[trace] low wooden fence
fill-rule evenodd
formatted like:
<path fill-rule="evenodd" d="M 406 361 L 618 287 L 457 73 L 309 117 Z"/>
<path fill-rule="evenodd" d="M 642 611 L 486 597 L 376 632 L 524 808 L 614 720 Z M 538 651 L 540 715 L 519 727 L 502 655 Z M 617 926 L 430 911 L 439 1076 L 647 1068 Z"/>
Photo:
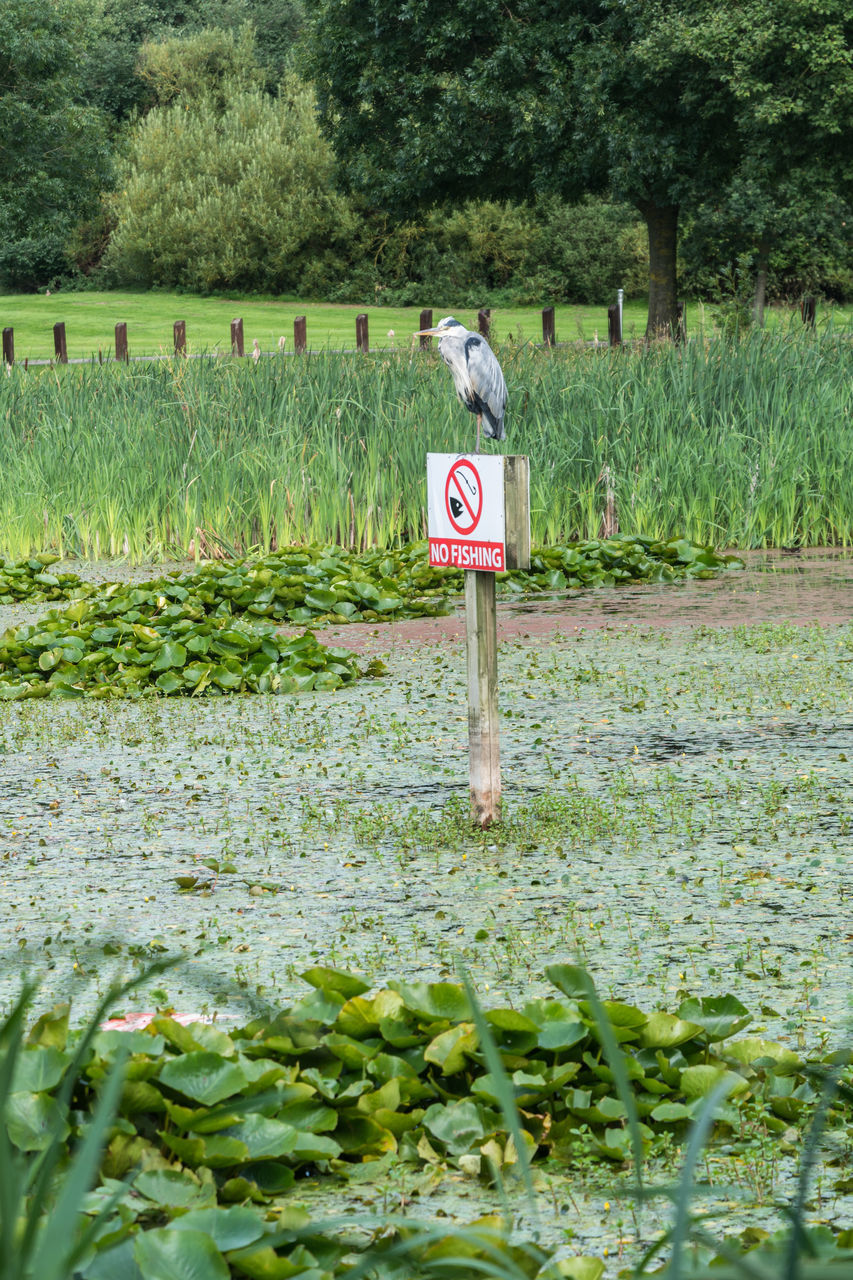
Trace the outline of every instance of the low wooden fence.
<path fill-rule="evenodd" d="M 69 363 L 65 322 L 58 322 L 54 327 L 54 362 L 62 364 Z M 230 349 L 233 356 L 242 357 L 246 354 L 243 322 L 242 318 L 235 318 L 230 324 Z M 127 322 L 121 322 L 115 325 L 115 360 L 126 362 L 130 360 Z M 301 354 L 307 351 L 307 316 L 296 316 L 293 326 L 293 353 Z M 366 353 L 370 351 L 368 320 L 367 313 L 359 313 L 355 319 L 356 350 Z M 556 344 L 554 307 L 547 307 L 541 311 L 543 345 L 552 346 Z M 173 349 L 176 356 L 187 356 L 187 327 L 185 321 L 179 320 L 173 324 Z M 2 357 L 5 364 L 12 365 L 15 360 L 13 327 L 2 329 Z M 478 311 L 478 330 L 488 340 L 491 330 L 491 308 L 483 308 Z M 433 326 L 433 312 L 430 308 L 420 311 L 419 326 L 422 330 Z M 610 344 L 621 342 L 621 312 L 620 308 L 620 324 L 614 329 L 611 323 Z M 420 348 L 428 349 L 432 341 L 430 336 L 420 336 Z M 255 340 L 251 354 L 256 360 L 263 354 Z M 50 363 L 43 360 L 25 360 L 24 365 Z M 102 363 L 105 357 L 102 348 L 97 355 Z M 284 339 L 280 339 L 279 347 L 284 350 Z"/>
<path fill-rule="evenodd" d="M 622 344 L 622 298 L 608 309 L 608 345 L 615 346 Z M 556 346 L 555 307 L 547 307 L 541 310 L 542 344 L 548 346 Z M 119 322 L 115 327 L 115 360 L 126 362 L 130 360 L 127 322 Z M 230 324 L 230 347 L 232 355 L 242 358 L 245 354 L 243 318 L 236 318 Z M 293 353 L 302 355 L 307 349 L 307 320 L 305 316 L 297 316 L 293 326 Z M 55 363 L 68 364 L 66 329 L 64 321 L 54 325 Z M 356 350 L 366 353 L 370 351 L 367 313 L 359 313 L 355 320 Z M 173 347 L 176 356 L 187 356 L 187 329 L 185 320 L 177 320 L 173 326 Z M 2 329 L 2 360 L 11 367 L 15 360 L 13 327 Z M 803 298 L 801 309 L 803 322 L 811 327 L 815 325 L 816 301 L 814 297 Z M 491 308 L 483 308 L 478 311 L 478 330 L 488 340 L 491 330 Z M 686 336 L 683 302 L 678 303 L 676 340 L 684 340 Z M 433 312 L 429 308 L 420 312 L 419 329 L 433 327 Z M 428 335 L 419 338 L 421 348 L 428 349 L 432 341 Z M 256 340 L 251 355 L 256 360 L 263 354 Z M 30 363 L 49 363 L 42 360 L 34 361 L 24 360 L 25 367 Z M 104 361 L 103 350 L 98 353 L 99 360 Z M 278 345 L 283 349 L 284 339 Z"/>

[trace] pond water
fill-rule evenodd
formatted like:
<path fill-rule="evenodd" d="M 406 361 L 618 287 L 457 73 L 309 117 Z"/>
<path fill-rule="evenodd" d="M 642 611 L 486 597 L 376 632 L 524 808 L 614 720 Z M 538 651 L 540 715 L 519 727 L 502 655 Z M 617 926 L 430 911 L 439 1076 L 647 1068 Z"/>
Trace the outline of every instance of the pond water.
<path fill-rule="evenodd" d="M 675 1008 L 684 994 L 736 994 L 755 1016 L 750 1030 L 807 1050 L 839 1045 L 850 1037 L 850 951 L 853 929 L 851 764 L 853 727 L 853 565 L 847 555 L 750 556 L 748 570 L 707 582 L 611 591 L 501 607 L 500 690 L 505 821 L 491 832 L 474 834 L 467 826 L 465 662 L 456 618 L 348 630 L 351 643 L 387 654 L 388 674 L 331 694 L 103 703 L 0 703 L 0 996 L 7 1005 L 24 969 L 42 977 L 42 1004 L 70 995 L 81 1019 L 109 977 L 164 951 L 183 954 L 185 964 L 127 1009 L 171 1003 L 179 1011 L 246 1019 L 259 1004 L 281 1005 L 305 991 L 299 972 L 318 962 L 357 970 L 377 986 L 391 978 L 439 979 L 466 967 L 486 1004 L 514 1003 L 548 991 L 545 965 L 577 958 L 588 966 L 601 992 L 647 1007 Z M 549 1216 L 553 1233 L 568 1224 L 591 1250 L 613 1235 L 613 1215 L 603 1210 L 606 1171 L 571 1182 L 585 1209 Z M 428 1212 L 449 1196 L 458 1213 L 485 1207 L 490 1196 L 473 1185 L 430 1188 Z M 752 1190 L 736 1221 L 765 1220 Z M 391 1184 L 352 1193 L 371 1202 L 395 1192 Z M 823 1216 L 837 1221 L 849 1205 L 837 1194 Z M 559 1175 L 548 1194 L 568 1204 Z"/>

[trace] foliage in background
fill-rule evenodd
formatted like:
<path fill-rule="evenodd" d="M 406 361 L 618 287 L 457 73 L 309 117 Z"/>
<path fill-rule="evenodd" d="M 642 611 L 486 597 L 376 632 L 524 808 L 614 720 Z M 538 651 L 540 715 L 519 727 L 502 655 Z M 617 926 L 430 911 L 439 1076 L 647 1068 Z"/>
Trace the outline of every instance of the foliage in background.
<path fill-rule="evenodd" d="M 395 0 L 367 0 L 359 5 L 323 0 L 311 14 L 307 64 L 348 183 L 374 205 L 400 215 L 417 203 L 460 204 L 476 190 L 483 197 L 518 200 L 547 192 L 577 200 L 583 193 L 611 191 L 636 207 L 649 228 L 649 335 L 675 324 L 677 231 L 680 211 L 718 197 L 744 164 L 761 186 L 767 208 L 778 175 L 806 165 L 817 190 L 849 188 L 853 24 L 845 0 L 790 0 L 769 6 L 761 0 L 721 9 L 715 0 L 648 0 L 640 5 L 601 0 L 555 13 L 553 5 L 530 0 L 510 10 L 496 0 L 486 0 L 475 9 L 456 8 L 437 24 L 433 4 L 414 0 L 401 11 Z"/>
<path fill-rule="evenodd" d="M 311 90 L 292 80 L 275 100 L 259 91 L 228 87 L 221 111 L 209 96 L 152 110 L 135 128 L 112 206 L 115 227 L 104 265 L 115 279 L 148 286 L 156 284 L 206 291 L 231 288 L 266 290 L 312 290 L 312 281 L 346 238 L 349 222 L 346 207 L 333 188 L 333 154 L 318 132 Z"/>
<path fill-rule="evenodd" d="M 142 47 L 163 43 L 172 45 L 183 37 L 190 43 L 203 32 L 208 42 L 215 31 L 217 38 L 239 40 L 249 28 L 254 34 L 254 57 L 269 89 L 273 91 L 292 62 L 292 50 L 303 24 L 302 0 L 99 0 L 89 8 L 95 11 L 93 29 L 81 69 L 82 85 L 86 100 L 102 109 L 110 119 L 115 134 L 126 121 L 156 105 L 150 84 L 139 73 Z"/>
<path fill-rule="evenodd" d="M 149 88 L 155 107 L 169 107 L 179 100 L 186 111 L 199 103 L 209 103 L 217 111 L 224 111 L 235 91 L 262 88 L 263 78 L 255 56 L 254 34 L 248 25 L 236 33 L 215 28 L 202 30 L 190 35 L 175 36 L 157 41 L 146 41 L 140 48 L 136 74 Z"/>
<path fill-rule="evenodd" d="M 425 452 L 457 452 L 473 443 L 472 419 L 457 403 L 438 354 L 405 354 L 276 356 L 262 361 L 184 360 L 24 371 L 19 365 L 0 378 L 0 549 L 13 558 L 52 548 L 65 554 L 159 559 L 220 546 L 233 555 L 290 543 L 390 548 L 425 536 Z M 802 333 L 756 332 L 743 343 L 695 341 L 679 352 L 667 346 L 609 352 L 584 349 L 548 350 L 508 342 L 499 352 L 509 388 L 507 451 L 530 456 L 532 537 L 538 546 L 599 537 L 605 512 L 617 517 L 622 532 L 666 540 L 680 536 L 716 546 L 849 545 L 853 539 L 853 477 L 848 463 L 853 447 L 853 347 L 844 332 Z"/>
<path fill-rule="evenodd" d="M 775 192 L 772 218 L 762 206 L 762 195 L 750 181 L 732 187 L 725 198 L 702 205 L 685 221 L 684 232 L 679 248 L 679 286 L 690 296 L 700 296 L 717 301 L 721 273 L 737 261 L 746 264 L 752 293 L 751 309 L 760 271 L 765 271 L 764 291 L 767 300 L 785 298 L 798 301 L 805 294 L 841 299 L 853 297 L 853 208 L 827 189 L 810 192 L 810 203 L 789 190 L 787 203 L 778 187 Z M 754 218 L 762 217 L 762 230 L 756 232 Z"/>
<path fill-rule="evenodd" d="M 6 289 L 32 290 L 68 268 L 66 244 L 74 226 L 96 211 L 100 192 L 109 183 L 110 161 L 102 113 L 83 102 L 79 67 L 90 34 L 88 6 L 80 0 L 6 0 L 0 30 L 0 286 Z"/>
<path fill-rule="evenodd" d="M 331 299 L 356 299 L 392 305 L 421 304 L 425 296 L 451 299 L 455 307 L 502 303 L 516 305 L 613 300 L 619 286 L 630 296 L 643 293 L 648 269 L 647 245 L 642 225 L 628 206 L 590 197 L 572 206 L 556 199 L 543 199 L 533 204 L 468 199 L 461 207 L 426 210 L 419 218 L 395 222 L 352 201 L 353 208 L 361 214 L 344 273 L 325 282 L 324 293 Z"/>

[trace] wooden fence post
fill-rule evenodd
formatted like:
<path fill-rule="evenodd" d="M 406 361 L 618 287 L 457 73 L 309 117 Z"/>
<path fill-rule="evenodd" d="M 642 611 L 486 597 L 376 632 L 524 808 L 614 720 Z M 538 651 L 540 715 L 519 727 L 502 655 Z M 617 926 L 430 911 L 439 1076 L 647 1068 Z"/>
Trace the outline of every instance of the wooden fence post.
<path fill-rule="evenodd" d="M 181 320 L 175 322 L 173 327 L 174 345 L 174 351 L 176 356 L 186 356 L 187 351 L 186 340 L 186 322 Z"/>
<path fill-rule="evenodd" d="M 5 327 L 2 332 L 2 356 L 4 364 L 11 366 L 14 364 L 14 332 L 12 327 Z"/>
<path fill-rule="evenodd" d="M 301 354 L 305 352 L 307 347 L 307 328 L 305 316 L 299 316 L 294 319 L 294 349 L 296 354 Z"/>
<path fill-rule="evenodd" d="M 608 328 L 609 342 L 610 346 L 614 346 L 621 345 L 622 339 L 621 310 L 618 303 L 608 306 Z"/>
<path fill-rule="evenodd" d="M 243 322 L 242 318 L 235 318 L 231 323 L 230 327 L 231 347 L 231 354 L 240 357 L 244 357 L 244 335 Z"/>
<path fill-rule="evenodd" d="M 478 311 L 478 329 L 480 334 L 488 341 L 490 336 L 491 320 L 491 312 L 490 308 L 483 308 Z"/>
<path fill-rule="evenodd" d="M 356 344 L 359 351 L 367 354 L 369 350 L 368 321 L 368 317 L 366 313 L 361 313 L 356 316 Z"/>
<path fill-rule="evenodd" d="M 544 345 L 549 346 L 555 345 L 555 311 L 553 306 L 542 309 L 542 332 Z"/>
<path fill-rule="evenodd" d="M 57 362 L 64 364 L 68 362 L 65 323 L 59 322 L 53 326 L 55 355 Z"/>
<path fill-rule="evenodd" d="M 433 313 L 431 309 L 423 309 L 420 313 L 419 328 L 421 330 L 433 327 Z M 427 335 L 422 335 L 419 339 L 419 345 L 421 349 L 430 349 L 432 341 L 431 337 Z"/>
<path fill-rule="evenodd" d="M 816 297 L 809 295 L 803 297 L 801 305 L 801 314 L 803 322 L 806 326 L 814 327 L 816 322 Z"/>
<path fill-rule="evenodd" d="M 118 322 L 115 327 L 115 350 L 116 360 L 128 362 L 129 358 L 127 331 L 127 324 L 124 322 Z"/>

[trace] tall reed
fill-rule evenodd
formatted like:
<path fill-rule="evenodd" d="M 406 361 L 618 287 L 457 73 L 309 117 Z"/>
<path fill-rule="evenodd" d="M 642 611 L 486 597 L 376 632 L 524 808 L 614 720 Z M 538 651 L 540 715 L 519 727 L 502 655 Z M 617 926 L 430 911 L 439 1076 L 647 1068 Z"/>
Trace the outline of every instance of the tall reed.
<path fill-rule="evenodd" d="M 447 372 L 436 353 L 358 355 L 325 352 L 252 361 L 209 359 L 7 370 L 0 378 L 0 554 L 9 557 L 52 548 L 65 554 L 159 558 L 218 545 L 236 551 L 293 543 L 391 545 L 425 535 L 425 453 L 470 451 L 474 442 L 474 421 L 456 401 Z M 605 504 L 605 473 L 613 490 L 621 531 L 743 547 L 852 543 L 853 533 L 853 343 L 849 331 L 814 334 L 754 333 L 738 344 L 719 340 L 612 352 L 579 347 L 551 351 L 512 343 L 499 350 L 511 395 L 504 452 L 530 454 L 533 540 L 538 543 L 598 536 Z"/>

